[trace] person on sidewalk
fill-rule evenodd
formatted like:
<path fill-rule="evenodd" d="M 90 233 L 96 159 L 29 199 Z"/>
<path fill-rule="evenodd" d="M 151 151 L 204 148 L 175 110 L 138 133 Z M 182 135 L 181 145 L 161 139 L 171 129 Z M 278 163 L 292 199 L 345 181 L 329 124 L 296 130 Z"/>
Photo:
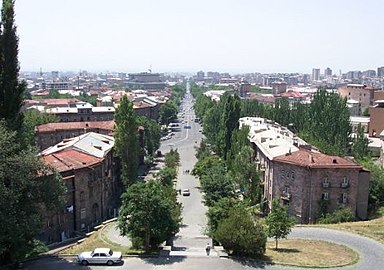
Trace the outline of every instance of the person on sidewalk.
<path fill-rule="evenodd" d="M 207 243 L 206 248 L 205 248 L 207 256 L 211 255 L 210 254 L 211 247 L 209 243 Z"/>

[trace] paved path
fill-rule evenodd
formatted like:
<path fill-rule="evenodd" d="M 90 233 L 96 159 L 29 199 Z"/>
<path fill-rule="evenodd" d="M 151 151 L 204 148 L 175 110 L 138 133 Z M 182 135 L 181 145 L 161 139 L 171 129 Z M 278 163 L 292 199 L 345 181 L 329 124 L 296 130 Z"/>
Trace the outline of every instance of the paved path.
<path fill-rule="evenodd" d="M 128 237 L 122 236 L 120 234 L 120 230 L 115 226 L 110 226 L 110 227 L 107 233 L 107 237 L 113 242 L 117 243 L 123 246 L 131 247 L 132 246 L 132 242 L 131 241 Z"/>

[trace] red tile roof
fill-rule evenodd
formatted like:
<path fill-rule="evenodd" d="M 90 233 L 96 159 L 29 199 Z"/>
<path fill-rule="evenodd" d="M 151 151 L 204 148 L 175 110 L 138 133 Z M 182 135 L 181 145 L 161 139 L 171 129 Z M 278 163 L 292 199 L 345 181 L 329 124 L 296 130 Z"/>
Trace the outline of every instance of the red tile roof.
<path fill-rule="evenodd" d="M 274 158 L 274 161 L 305 167 L 314 168 L 349 168 L 362 169 L 362 167 L 350 160 L 337 156 L 331 156 L 316 152 L 312 152 L 304 149 L 300 149 L 299 151 L 294 152 L 290 154 L 282 155 Z"/>
<path fill-rule="evenodd" d="M 106 130 L 113 131 L 115 126 L 115 122 L 112 120 L 113 121 L 109 121 L 79 122 L 65 122 L 51 123 L 40 125 L 36 127 L 36 131 L 39 133 L 46 132 L 53 132 L 59 130 L 69 130 L 90 129 L 102 129 Z"/>
<path fill-rule="evenodd" d="M 72 149 L 67 150 L 48 155 L 42 157 L 45 163 L 46 164 L 51 166 L 57 170 L 58 172 L 62 172 L 74 169 L 78 169 L 88 167 L 96 164 L 102 161 L 103 159 L 92 156 Z"/>

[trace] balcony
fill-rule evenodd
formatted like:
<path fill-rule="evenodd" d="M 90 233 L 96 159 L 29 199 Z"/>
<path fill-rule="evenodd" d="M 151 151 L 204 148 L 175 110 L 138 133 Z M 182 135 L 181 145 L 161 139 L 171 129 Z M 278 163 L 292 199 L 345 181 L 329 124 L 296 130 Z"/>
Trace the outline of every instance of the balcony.
<path fill-rule="evenodd" d="M 330 187 L 330 183 L 328 182 L 323 182 L 322 185 L 323 188 L 329 188 Z"/>

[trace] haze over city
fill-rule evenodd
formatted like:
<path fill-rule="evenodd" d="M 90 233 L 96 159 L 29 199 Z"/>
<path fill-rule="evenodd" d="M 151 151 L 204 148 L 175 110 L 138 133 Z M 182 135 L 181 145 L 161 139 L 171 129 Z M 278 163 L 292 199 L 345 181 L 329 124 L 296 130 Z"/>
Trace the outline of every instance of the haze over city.
<path fill-rule="evenodd" d="M 150 68 L 157 72 L 209 70 L 235 72 L 297 72 L 310 73 L 313 67 L 324 69 L 329 66 L 336 72 L 341 71 L 373 69 L 383 65 L 384 53 L 382 49 L 384 42 L 379 28 L 382 23 L 382 10 L 384 10 L 384 1 L 376 0 L 361 1 L 353 0 L 330 1 L 280 0 L 265 1 L 243 0 L 178 1 L 174 0 L 155 1 L 145 0 L 138 1 L 114 0 L 110 1 L 92 0 L 72 0 L 60 1 L 44 0 L 24 1 L 18 0 L 16 4 L 16 21 L 19 38 L 19 59 L 22 71 L 53 70 L 125 71 L 129 72 L 144 71 Z"/>

